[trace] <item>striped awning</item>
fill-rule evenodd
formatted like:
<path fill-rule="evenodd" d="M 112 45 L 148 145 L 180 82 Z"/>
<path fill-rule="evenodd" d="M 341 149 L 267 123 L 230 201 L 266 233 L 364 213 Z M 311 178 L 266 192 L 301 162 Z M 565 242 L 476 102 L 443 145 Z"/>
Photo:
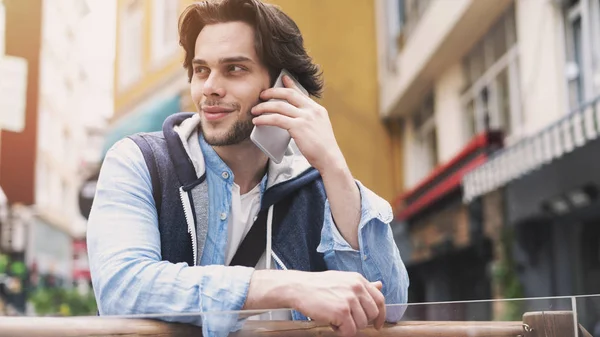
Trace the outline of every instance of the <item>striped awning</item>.
<path fill-rule="evenodd" d="M 579 148 L 600 135 L 600 97 L 597 98 L 537 133 L 499 151 L 492 155 L 488 161 L 466 174 L 463 178 L 463 199 L 467 204 L 474 199 L 504 186 L 508 183 L 533 171 Z"/>

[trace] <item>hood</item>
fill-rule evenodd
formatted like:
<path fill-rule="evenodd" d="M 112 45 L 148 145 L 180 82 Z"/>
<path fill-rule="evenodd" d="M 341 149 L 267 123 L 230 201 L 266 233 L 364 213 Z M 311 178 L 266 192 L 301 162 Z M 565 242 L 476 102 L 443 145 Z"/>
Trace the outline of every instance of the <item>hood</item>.
<path fill-rule="evenodd" d="M 206 168 L 199 141 L 200 116 L 196 113 L 178 113 L 168 117 L 163 124 L 163 131 L 168 147 L 171 158 L 175 165 L 180 183 L 184 186 L 190 185 L 204 175 Z M 263 209 L 297 189 L 319 178 L 319 173 L 309 163 L 292 140 L 281 163 L 269 162 L 266 191 L 263 197 Z"/>

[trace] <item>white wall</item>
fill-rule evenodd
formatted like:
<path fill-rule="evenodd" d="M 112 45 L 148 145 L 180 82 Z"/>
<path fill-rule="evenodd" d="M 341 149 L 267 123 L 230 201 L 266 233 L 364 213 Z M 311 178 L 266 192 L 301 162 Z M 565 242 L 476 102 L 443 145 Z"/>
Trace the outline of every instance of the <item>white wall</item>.
<path fill-rule="evenodd" d="M 112 80 L 114 56 L 114 29 L 97 29 L 100 25 L 108 27 L 114 26 L 116 20 L 110 14 L 114 8 L 114 1 L 90 2 L 92 6 L 87 8 L 82 0 L 45 0 L 43 7 L 42 47 L 40 66 L 41 73 L 38 139 L 38 153 L 36 163 L 36 207 L 51 220 L 53 225 L 71 234 L 80 236 L 85 234 L 85 221 L 79 212 L 77 200 L 79 187 L 85 177 L 83 164 L 99 154 L 101 146 L 95 142 L 96 149 L 90 149 L 90 145 L 96 140 L 90 138 L 88 129 L 93 128 L 95 132 L 105 124 L 113 109 L 112 94 Z"/>
<path fill-rule="evenodd" d="M 420 167 L 421 165 L 419 153 L 415 140 L 415 134 L 413 126 L 411 122 L 408 120 L 404 123 L 403 132 L 403 138 L 404 149 L 403 154 L 404 158 L 403 162 L 405 167 L 404 172 L 404 185 L 406 189 L 410 189 L 418 183 L 425 176 L 426 172 L 421 172 Z"/>
<path fill-rule="evenodd" d="M 566 97 L 566 82 L 564 74 L 564 35 L 560 9 L 554 5 L 552 1 L 534 0 L 517 0 L 516 5 L 516 19 L 521 79 L 521 88 L 522 106 L 525 134 L 533 134 L 564 115 L 568 112 Z"/>
<path fill-rule="evenodd" d="M 435 83 L 435 115 L 438 139 L 438 161 L 443 164 L 456 155 L 468 141 L 465 137 L 466 132 L 465 128 L 463 108 L 460 101 L 461 93 L 464 83 L 464 77 L 462 64 L 457 63 L 446 70 Z"/>

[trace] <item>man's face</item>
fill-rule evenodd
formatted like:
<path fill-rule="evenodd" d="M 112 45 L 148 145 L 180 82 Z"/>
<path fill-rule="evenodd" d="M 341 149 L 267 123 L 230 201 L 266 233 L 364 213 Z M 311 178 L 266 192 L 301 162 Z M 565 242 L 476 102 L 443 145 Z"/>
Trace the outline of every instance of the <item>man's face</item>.
<path fill-rule="evenodd" d="M 191 96 L 201 117 L 203 135 L 208 144 L 215 146 L 223 146 L 237 144 L 249 138 L 253 128 L 252 117 L 250 109 L 258 103 L 260 92 L 268 88 L 270 83 L 268 70 L 259 60 L 255 49 L 253 28 L 244 22 L 229 22 L 209 25 L 203 28 L 197 38 L 195 48 L 195 55 L 193 63 L 194 71 L 191 82 Z"/>

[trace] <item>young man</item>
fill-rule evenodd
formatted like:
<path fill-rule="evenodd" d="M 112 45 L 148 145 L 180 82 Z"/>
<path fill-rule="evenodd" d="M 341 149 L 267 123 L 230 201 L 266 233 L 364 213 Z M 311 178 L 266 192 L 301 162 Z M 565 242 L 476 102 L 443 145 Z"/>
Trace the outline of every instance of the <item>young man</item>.
<path fill-rule="evenodd" d="M 88 226 L 88 246 L 93 285 L 101 315 L 172 314 L 284 308 L 294 309 L 288 319 L 311 319 L 330 324 L 343 335 L 352 335 L 372 322 L 379 329 L 386 318 L 385 304 L 406 303 L 408 277 L 391 232 L 392 211 L 388 203 L 354 180 L 335 139 L 326 109 L 300 92 L 289 78 L 284 79 L 285 88 L 270 89 L 282 68 L 291 72 L 312 96 L 319 97 L 322 87 L 319 71 L 305 51 L 301 34 L 295 23 L 276 7 L 254 0 L 200 1 L 188 7 L 180 18 L 180 42 L 185 52 L 184 66 L 188 70 L 191 94 L 198 112 L 177 114 L 166 119 L 161 133 L 135 135 L 119 142 L 107 153 L 100 175 Z M 287 129 L 293 140 L 282 162 L 275 164 L 253 144 L 249 137 L 255 125 L 269 125 Z M 231 329 L 234 324 L 229 316 L 207 315 L 202 322 L 190 315 L 164 319 L 201 324 L 206 335 Z M 399 318 L 388 310 L 386 319 L 393 321 Z"/>

